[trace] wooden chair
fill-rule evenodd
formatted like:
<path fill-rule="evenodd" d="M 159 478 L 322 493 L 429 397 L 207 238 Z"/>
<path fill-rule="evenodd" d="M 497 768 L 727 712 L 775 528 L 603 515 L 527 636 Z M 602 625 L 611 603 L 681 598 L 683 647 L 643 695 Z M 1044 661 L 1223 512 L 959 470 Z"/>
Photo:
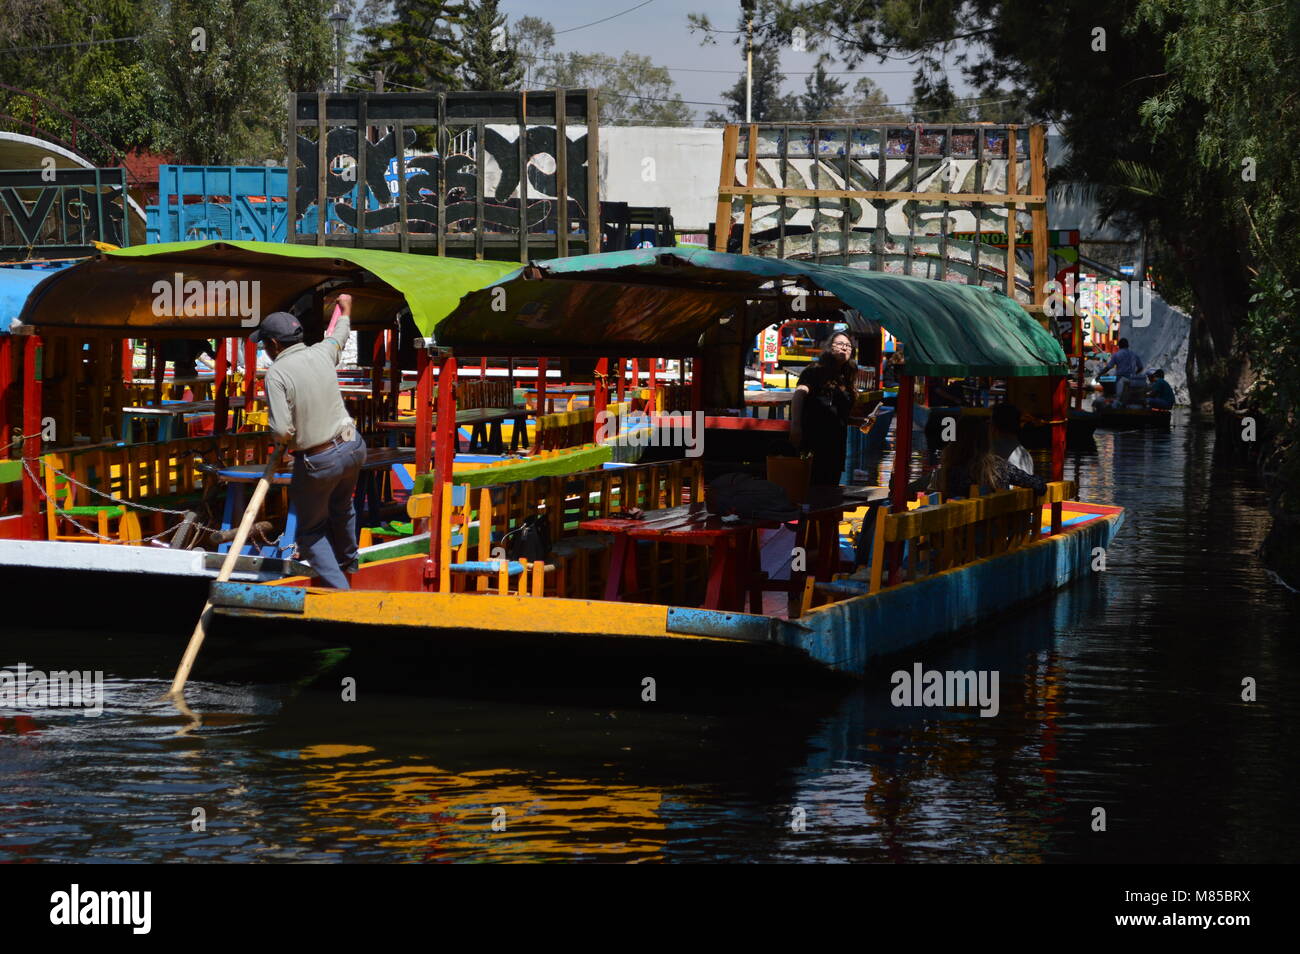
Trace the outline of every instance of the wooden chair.
<path fill-rule="evenodd" d="M 136 544 L 143 542 L 139 520 L 133 512 L 123 505 L 79 505 L 77 501 L 79 488 L 60 473 L 66 465 L 62 455 L 50 454 L 42 458 L 44 476 L 48 539 L 54 541 L 95 541 L 103 543 Z M 80 530 L 77 524 L 84 526 L 89 518 L 95 521 L 94 534 Z M 73 532 L 60 532 L 61 523 L 73 526 Z M 116 522 L 116 540 L 112 532 L 112 522 Z"/>
<path fill-rule="evenodd" d="M 440 591 L 445 592 L 469 592 L 471 583 L 475 592 L 484 593 L 491 591 L 494 582 L 497 595 L 510 595 L 510 580 L 519 578 L 517 595 L 544 596 L 547 574 L 556 574 L 557 566 L 540 561 L 512 560 L 493 555 L 492 526 L 493 506 L 490 489 L 483 487 L 476 496 L 470 486 L 447 484 L 442 495 L 442 537 L 440 543 Z M 557 580 L 557 590 L 562 596 L 562 583 Z"/>

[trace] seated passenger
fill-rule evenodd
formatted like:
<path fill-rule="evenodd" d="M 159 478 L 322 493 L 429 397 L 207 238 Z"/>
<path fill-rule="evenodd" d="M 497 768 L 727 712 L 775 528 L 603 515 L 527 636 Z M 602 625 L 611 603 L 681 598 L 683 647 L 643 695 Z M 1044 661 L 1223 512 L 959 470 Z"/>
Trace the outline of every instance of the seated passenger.
<path fill-rule="evenodd" d="M 1046 492 L 1046 482 L 1041 478 L 1027 473 L 991 451 L 988 425 L 976 416 L 963 416 L 958 421 L 955 441 L 945 447 L 934 480 L 935 488 L 943 492 L 945 500 L 968 497 L 971 485 L 978 485 L 981 495 L 1014 487 L 1029 487 L 1039 494 Z"/>
<path fill-rule="evenodd" d="M 1175 396 L 1172 388 L 1165 379 L 1163 369 L 1154 369 L 1149 376 L 1150 395 L 1147 401 L 1147 407 L 1154 409 L 1163 409 L 1167 410 L 1172 408 L 1175 400 Z"/>
<path fill-rule="evenodd" d="M 1020 420 L 1020 411 L 1013 405 L 1004 403 L 994 407 L 990 419 L 990 443 L 992 452 L 1028 474 L 1033 474 L 1033 460 L 1028 452 L 1019 442 Z"/>

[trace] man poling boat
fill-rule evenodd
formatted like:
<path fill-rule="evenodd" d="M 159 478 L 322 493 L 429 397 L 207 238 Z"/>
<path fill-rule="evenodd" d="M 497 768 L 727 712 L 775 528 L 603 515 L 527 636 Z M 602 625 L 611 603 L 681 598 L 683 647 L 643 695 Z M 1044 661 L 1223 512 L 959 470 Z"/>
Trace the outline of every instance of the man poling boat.
<path fill-rule="evenodd" d="M 265 376 L 270 428 L 276 443 L 294 451 L 294 468 L 289 493 L 299 521 L 297 548 L 326 587 L 348 589 L 347 574 L 356 570 L 358 558 L 353 495 L 367 449 L 344 405 L 335 369 L 350 332 L 351 295 L 337 295 L 338 311 L 323 341 L 308 347 L 304 342 L 302 324 L 289 312 L 275 312 L 265 317 L 250 339 L 264 346 L 273 363 Z M 326 309 L 335 303 L 327 298 Z"/>

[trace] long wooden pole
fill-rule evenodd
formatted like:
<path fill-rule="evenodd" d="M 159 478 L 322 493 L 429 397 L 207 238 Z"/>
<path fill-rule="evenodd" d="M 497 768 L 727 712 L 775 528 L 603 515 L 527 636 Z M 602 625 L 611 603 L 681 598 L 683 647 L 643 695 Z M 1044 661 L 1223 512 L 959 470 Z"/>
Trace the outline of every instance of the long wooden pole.
<path fill-rule="evenodd" d="M 232 574 L 238 557 L 244 546 L 255 519 L 260 510 L 269 490 L 273 476 L 282 456 L 282 448 L 277 446 L 272 452 L 244 513 L 241 521 L 215 582 L 225 582 Z M 200 615 L 172 683 L 168 696 L 179 697 L 182 692 L 204 640 L 213 610 L 210 596 Z"/>

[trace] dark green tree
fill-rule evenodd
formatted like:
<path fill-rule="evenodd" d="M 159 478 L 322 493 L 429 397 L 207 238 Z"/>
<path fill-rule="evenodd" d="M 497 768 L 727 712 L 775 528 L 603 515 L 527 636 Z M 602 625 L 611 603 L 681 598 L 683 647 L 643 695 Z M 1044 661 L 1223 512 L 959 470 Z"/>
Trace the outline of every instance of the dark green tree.
<path fill-rule="evenodd" d="M 334 54 L 333 32 L 327 18 L 333 6 L 332 0 L 281 0 L 283 15 L 285 85 L 289 91 L 316 91 L 332 75 Z"/>
<path fill-rule="evenodd" d="M 465 7 L 463 3 L 446 0 L 396 0 L 393 9 L 394 19 L 361 30 L 365 48 L 357 64 L 358 71 L 366 75 L 383 69 L 386 84 L 392 84 L 398 91 L 414 89 L 432 91 L 460 89 L 459 70 L 463 62 L 455 30 L 463 21 Z"/>
<path fill-rule="evenodd" d="M 813 72 L 805 78 L 805 92 L 799 99 L 800 113 L 810 121 L 836 118 L 845 114 L 847 105 L 842 97 L 848 85 L 831 75 L 826 68 L 828 58 L 824 56 L 819 59 Z"/>
<path fill-rule="evenodd" d="M 461 31 L 461 46 L 464 58 L 461 73 L 465 88 L 473 90 L 511 90 L 519 88 L 525 74 L 515 46 L 506 28 L 506 16 L 499 12 L 499 0 L 471 0 Z"/>
<path fill-rule="evenodd" d="M 146 37 L 147 53 L 160 78 L 165 98 L 172 146 L 180 162 L 198 164 L 233 164 L 255 162 L 282 153 L 285 68 L 288 46 L 281 5 L 275 0 L 173 0 L 163 4 Z"/>

